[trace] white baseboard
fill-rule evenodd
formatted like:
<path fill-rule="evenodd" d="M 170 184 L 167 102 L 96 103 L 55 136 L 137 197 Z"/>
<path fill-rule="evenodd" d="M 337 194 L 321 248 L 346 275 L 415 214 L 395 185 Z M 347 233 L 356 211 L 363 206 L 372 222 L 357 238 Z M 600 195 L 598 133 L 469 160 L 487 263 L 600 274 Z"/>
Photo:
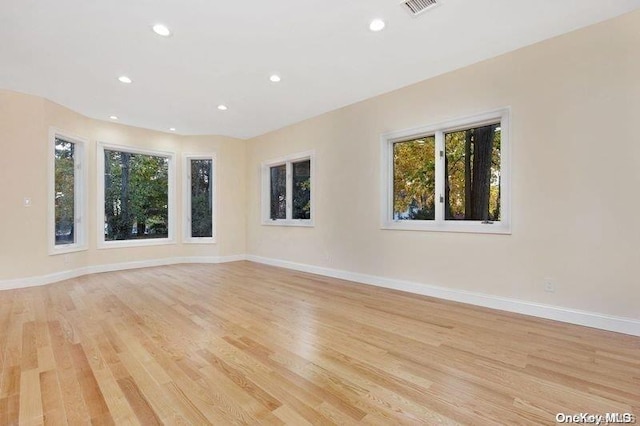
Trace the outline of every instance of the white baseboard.
<path fill-rule="evenodd" d="M 427 296 L 543 318 L 637 336 L 640 336 L 640 320 L 537 303 L 527 301 L 429 285 L 412 282 L 304 264 L 252 255 L 233 255 L 228 256 L 177 257 L 91 266 L 39 276 L 8 280 L 0 280 L 0 290 L 23 288 L 44 285 L 89 274 L 168 265 L 186 263 L 203 263 L 214 264 L 245 260 L 330 277 Z"/>
<path fill-rule="evenodd" d="M 340 270 L 251 255 L 247 255 L 246 260 L 269 265 L 336 278 L 433 297 L 448 300 L 543 318 L 637 336 L 640 336 L 640 320 L 597 313 L 550 305 L 541 304 L 527 301 L 429 285 Z"/>
<path fill-rule="evenodd" d="M 246 255 L 233 255 L 229 256 L 211 256 L 189 257 L 177 257 L 109 264 L 90 266 L 39 276 L 6 280 L 0 280 L 0 290 L 5 290 L 45 285 L 89 274 L 125 270 L 149 267 L 189 263 L 195 263 L 214 264 L 245 260 Z"/>

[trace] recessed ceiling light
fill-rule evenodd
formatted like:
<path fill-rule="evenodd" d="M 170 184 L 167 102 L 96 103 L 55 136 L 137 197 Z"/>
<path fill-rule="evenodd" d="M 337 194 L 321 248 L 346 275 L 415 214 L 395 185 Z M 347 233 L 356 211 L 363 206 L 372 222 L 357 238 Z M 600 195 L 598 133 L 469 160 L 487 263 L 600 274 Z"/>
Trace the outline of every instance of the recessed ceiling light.
<path fill-rule="evenodd" d="M 161 36 L 167 37 L 171 35 L 171 31 L 165 25 L 161 24 L 155 24 L 152 28 L 155 33 Z"/>
<path fill-rule="evenodd" d="M 176 128 L 172 127 L 168 129 L 170 130 L 168 131 L 175 132 L 176 130 Z"/>
<path fill-rule="evenodd" d="M 228 110 L 228 107 L 225 105 L 221 104 L 222 105 L 218 105 L 217 109 L 218 107 L 219 110 L 224 111 Z"/>
<path fill-rule="evenodd" d="M 383 30 L 385 27 L 385 23 L 383 20 L 379 19 L 375 19 L 370 22 L 370 23 L 369 27 L 371 31 L 376 32 Z"/>
<path fill-rule="evenodd" d="M 118 120 L 118 117 L 114 115 L 111 115 L 109 118 L 112 120 Z"/>
<path fill-rule="evenodd" d="M 281 81 L 281 77 L 279 75 L 275 74 L 274 74 L 270 76 L 270 81 L 276 83 Z"/>
<path fill-rule="evenodd" d="M 132 83 L 132 80 L 127 76 L 123 75 L 118 78 L 119 81 L 123 83 L 128 84 Z"/>

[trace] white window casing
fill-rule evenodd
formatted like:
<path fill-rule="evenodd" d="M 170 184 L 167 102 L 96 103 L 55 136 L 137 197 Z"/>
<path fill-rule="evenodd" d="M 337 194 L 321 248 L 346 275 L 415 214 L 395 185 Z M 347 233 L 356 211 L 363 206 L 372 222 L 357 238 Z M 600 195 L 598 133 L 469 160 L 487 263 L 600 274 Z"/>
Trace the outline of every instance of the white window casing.
<path fill-rule="evenodd" d="M 216 242 L 217 197 L 216 199 L 217 177 L 217 165 L 215 153 L 201 154 L 195 154 L 187 153 L 183 155 L 183 198 L 182 202 L 183 210 L 183 232 L 182 239 L 183 243 L 198 244 L 212 244 Z M 212 218 L 212 237 L 192 237 L 192 194 L 191 187 L 192 183 L 191 170 L 191 160 L 210 160 L 212 165 L 211 176 Z"/>
<path fill-rule="evenodd" d="M 130 247 L 138 247 L 173 244 L 176 244 L 176 168 L 175 153 L 135 147 L 111 144 L 100 142 L 97 145 L 97 175 L 97 214 L 96 218 L 97 248 L 102 249 Z M 110 241 L 105 241 L 105 151 L 106 150 L 161 157 L 167 158 L 168 170 L 168 238 L 163 238 L 137 239 Z"/>
<path fill-rule="evenodd" d="M 87 184 L 88 180 L 87 139 L 77 136 L 65 131 L 50 127 L 48 142 L 48 200 L 47 204 L 48 216 L 48 255 L 57 255 L 86 250 L 88 246 L 88 222 L 87 217 L 88 207 Z M 73 230 L 75 238 L 74 243 L 64 244 L 56 244 L 55 202 L 56 192 L 55 171 L 56 140 L 58 139 L 74 144 L 74 226 Z"/>
<path fill-rule="evenodd" d="M 267 161 L 262 163 L 261 213 L 262 225 L 273 226 L 289 226 L 310 227 L 314 227 L 315 211 L 315 195 L 316 191 L 315 168 L 315 151 L 307 151 Z M 294 219 L 292 214 L 293 206 L 293 164 L 309 160 L 310 166 L 310 219 Z M 271 196 L 270 173 L 271 167 L 286 165 L 286 218 L 280 219 L 274 219 L 270 218 Z"/>
<path fill-rule="evenodd" d="M 510 139 L 510 108 L 506 107 L 494 111 L 419 127 L 386 133 L 381 136 L 381 229 L 397 230 L 459 232 L 499 234 L 511 234 L 511 228 Z M 467 220 L 444 220 L 445 207 L 443 203 L 445 188 L 445 133 L 486 125 L 500 121 L 501 130 L 500 165 L 500 220 L 491 222 Z M 393 153 L 394 143 L 402 142 L 428 136 L 435 136 L 435 219 L 431 220 L 410 220 L 394 219 L 393 210 L 394 192 L 394 158 Z"/>

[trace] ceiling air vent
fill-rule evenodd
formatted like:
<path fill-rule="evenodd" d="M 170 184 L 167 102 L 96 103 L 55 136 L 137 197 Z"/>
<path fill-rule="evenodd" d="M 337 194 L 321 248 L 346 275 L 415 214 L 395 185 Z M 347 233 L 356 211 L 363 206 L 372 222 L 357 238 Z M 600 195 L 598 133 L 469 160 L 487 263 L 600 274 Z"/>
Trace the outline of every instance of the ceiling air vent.
<path fill-rule="evenodd" d="M 417 16 L 428 9 L 437 5 L 438 4 L 436 0 L 408 0 L 403 3 L 407 9 L 413 16 Z"/>

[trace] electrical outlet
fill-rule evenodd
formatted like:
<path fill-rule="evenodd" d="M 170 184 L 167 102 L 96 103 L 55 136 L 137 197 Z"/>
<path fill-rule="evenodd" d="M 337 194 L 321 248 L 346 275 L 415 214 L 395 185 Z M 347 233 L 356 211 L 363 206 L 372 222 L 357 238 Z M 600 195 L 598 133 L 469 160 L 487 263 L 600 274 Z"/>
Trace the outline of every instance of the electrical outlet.
<path fill-rule="evenodd" d="M 548 279 L 546 279 L 544 283 L 544 288 L 545 292 L 554 293 L 555 291 L 555 284 L 552 280 Z"/>
<path fill-rule="evenodd" d="M 27 197 L 25 197 L 23 201 L 24 208 L 25 207 L 31 207 L 32 203 L 32 202 L 31 198 Z"/>

